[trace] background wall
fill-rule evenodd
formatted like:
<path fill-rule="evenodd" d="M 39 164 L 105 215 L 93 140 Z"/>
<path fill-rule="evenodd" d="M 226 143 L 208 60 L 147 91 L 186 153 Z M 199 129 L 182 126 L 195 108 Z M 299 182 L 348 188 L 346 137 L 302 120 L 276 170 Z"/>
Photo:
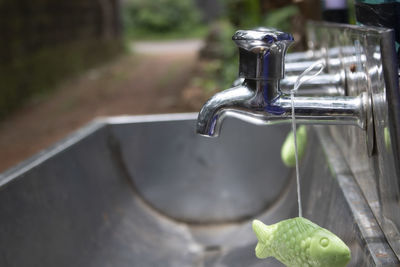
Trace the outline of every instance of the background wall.
<path fill-rule="evenodd" d="M 0 119 L 33 94 L 40 94 L 52 89 L 57 81 L 67 76 L 78 72 L 100 62 L 110 58 L 120 51 L 121 47 L 120 37 L 121 29 L 119 18 L 119 0 L 0 0 Z"/>

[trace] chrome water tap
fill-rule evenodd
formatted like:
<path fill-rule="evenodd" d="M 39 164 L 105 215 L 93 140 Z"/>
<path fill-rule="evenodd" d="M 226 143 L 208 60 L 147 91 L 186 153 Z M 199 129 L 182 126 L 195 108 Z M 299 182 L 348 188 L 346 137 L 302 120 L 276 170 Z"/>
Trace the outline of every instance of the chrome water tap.
<path fill-rule="evenodd" d="M 197 134 L 213 137 L 218 136 L 224 117 L 235 117 L 254 124 L 273 124 L 290 122 L 292 113 L 291 96 L 281 90 L 281 81 L 284 77 L 285 69 L 285 55 L 288 47 L 293 41 L 292 35 L 273 29 L 262 28 L 257 30 L 238 30 L 232 38 L 239 48 L 240 57 L 239 72 L 239 77 L 244 78 L 243 82 L 237 86 L 218 93 L 206 102 L 199 113 L 197 123 Z M 299 124 L 331 124 L 354 125 L 366 130 L 370 98 L 366 92 L 356 96 L 317 96 L 319 97 L 298 96 L 294 97 L 295 117 Z"/>

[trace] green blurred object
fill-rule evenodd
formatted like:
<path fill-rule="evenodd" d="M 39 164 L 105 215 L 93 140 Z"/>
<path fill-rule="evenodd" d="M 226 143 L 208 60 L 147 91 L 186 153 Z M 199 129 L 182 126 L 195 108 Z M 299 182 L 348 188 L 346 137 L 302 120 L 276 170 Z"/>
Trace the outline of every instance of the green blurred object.
<path fill-rule="evenodd" d="M 356 20 L 355 7 L 355 3 L 354 1 L 356 0 L 349 0 L 348 3 L 347 8 L 348 6 L 349 18 L 349 24 L 356 24 Z"/>
<path fill-rule="evenodd" d="M 170 38 L 179 37 L 179 33 L 190 35 L 194 33 L 201 34 L 205 32 L 198 29 L 201 27 L 201 17 L 197 7 L 192 0 L 130 0 L 125 3 L 123 10 L 123 17 L 125 32 L 129 37 L 144 38 L 148 38 L 152 39 L 157 37 L 172 36 Z"/>
<path fill-rule="evenodd" d="M 288 135 L 283 144 L 281 151 L 281 157 L 284 164 L 288 167 L 294 167 L 296 163 L 295 155 L 295 151 L 294 138 L 293 131 L 291 131 Z M 307 144 L 307 130 L 305 126 L 301 125 L 297 130 L 296 132 L 297 136 L 297 141 L 298 157 L 300 161 L 304 155 L 306 146 Z"/>
<path fill-rule="evenodd" d="M 291 31 L 291 22 L 290 18 L 296 15 L 300 12 L 298 7 L 294 5 L 291 5 L 281 8 L 268 12 L 268 13 L 264 20 L 263 24 L 267 27 L 277 28 L 278 29 L 282 31 L 289 32 Z"/>
<path fill-rule="evenodd" d="M 390 128 L 386 127 L 384 129 L 384 138 L 386 150 L 390 151 L 391 150 L 391 146 L 392 146 L 390 134 L 389 129 Z"/>

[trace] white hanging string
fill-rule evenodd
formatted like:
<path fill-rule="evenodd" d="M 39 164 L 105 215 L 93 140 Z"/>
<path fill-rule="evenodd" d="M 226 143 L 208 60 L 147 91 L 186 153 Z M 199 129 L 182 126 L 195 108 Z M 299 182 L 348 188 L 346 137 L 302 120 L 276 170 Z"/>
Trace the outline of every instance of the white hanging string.
<path fill-rule="evenodd" d="M 324 60 L 319 60 L 311 65 L 301 74 L 297 78 L 293 88 L 290 92 L 291 97 L 292 119 L 292 129 L 294 137 L 295 154 L 296 170 L 297 195 L 298 201 L 298 207 L 299 217 L 302 217 L 301 190 L 300 192 L 300 182 L 299 165 L 298 160 L 297 139 L 296 124 L 295 117 L 294 94 L 297 93 L 299 87 L 305 82 L 310 80 L 314 78 L 322 72 L 325 66 Z M 318 65 L 321 68 L 317 72 L 310 76 L 308 76 L 304 79 L 301 79 Z"/>

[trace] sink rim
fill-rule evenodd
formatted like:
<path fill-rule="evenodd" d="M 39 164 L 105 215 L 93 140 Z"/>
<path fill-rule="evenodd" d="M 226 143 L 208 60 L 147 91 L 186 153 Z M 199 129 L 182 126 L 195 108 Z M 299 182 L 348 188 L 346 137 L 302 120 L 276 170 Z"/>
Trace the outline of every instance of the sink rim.
<path fill-rule="evenodd" d="M 169 113 L 165 114 L 135 115 L 105 116 L 106 117 L 98 117 L 94 119 L 87 124 L 46 148 L 38 152 L 33 155 L 0 173 L 0 188 L 6 185 L 16 178 L 22 175 L 32 169 L 42 164 L 54 156 L 66 149 L 76 144 L 96 131 L 109 125 L 125 124 L 130 123 L 147 123 L 171 121 L 180 121 L 193 120 L 197 118 L 197 113 Z"/>

